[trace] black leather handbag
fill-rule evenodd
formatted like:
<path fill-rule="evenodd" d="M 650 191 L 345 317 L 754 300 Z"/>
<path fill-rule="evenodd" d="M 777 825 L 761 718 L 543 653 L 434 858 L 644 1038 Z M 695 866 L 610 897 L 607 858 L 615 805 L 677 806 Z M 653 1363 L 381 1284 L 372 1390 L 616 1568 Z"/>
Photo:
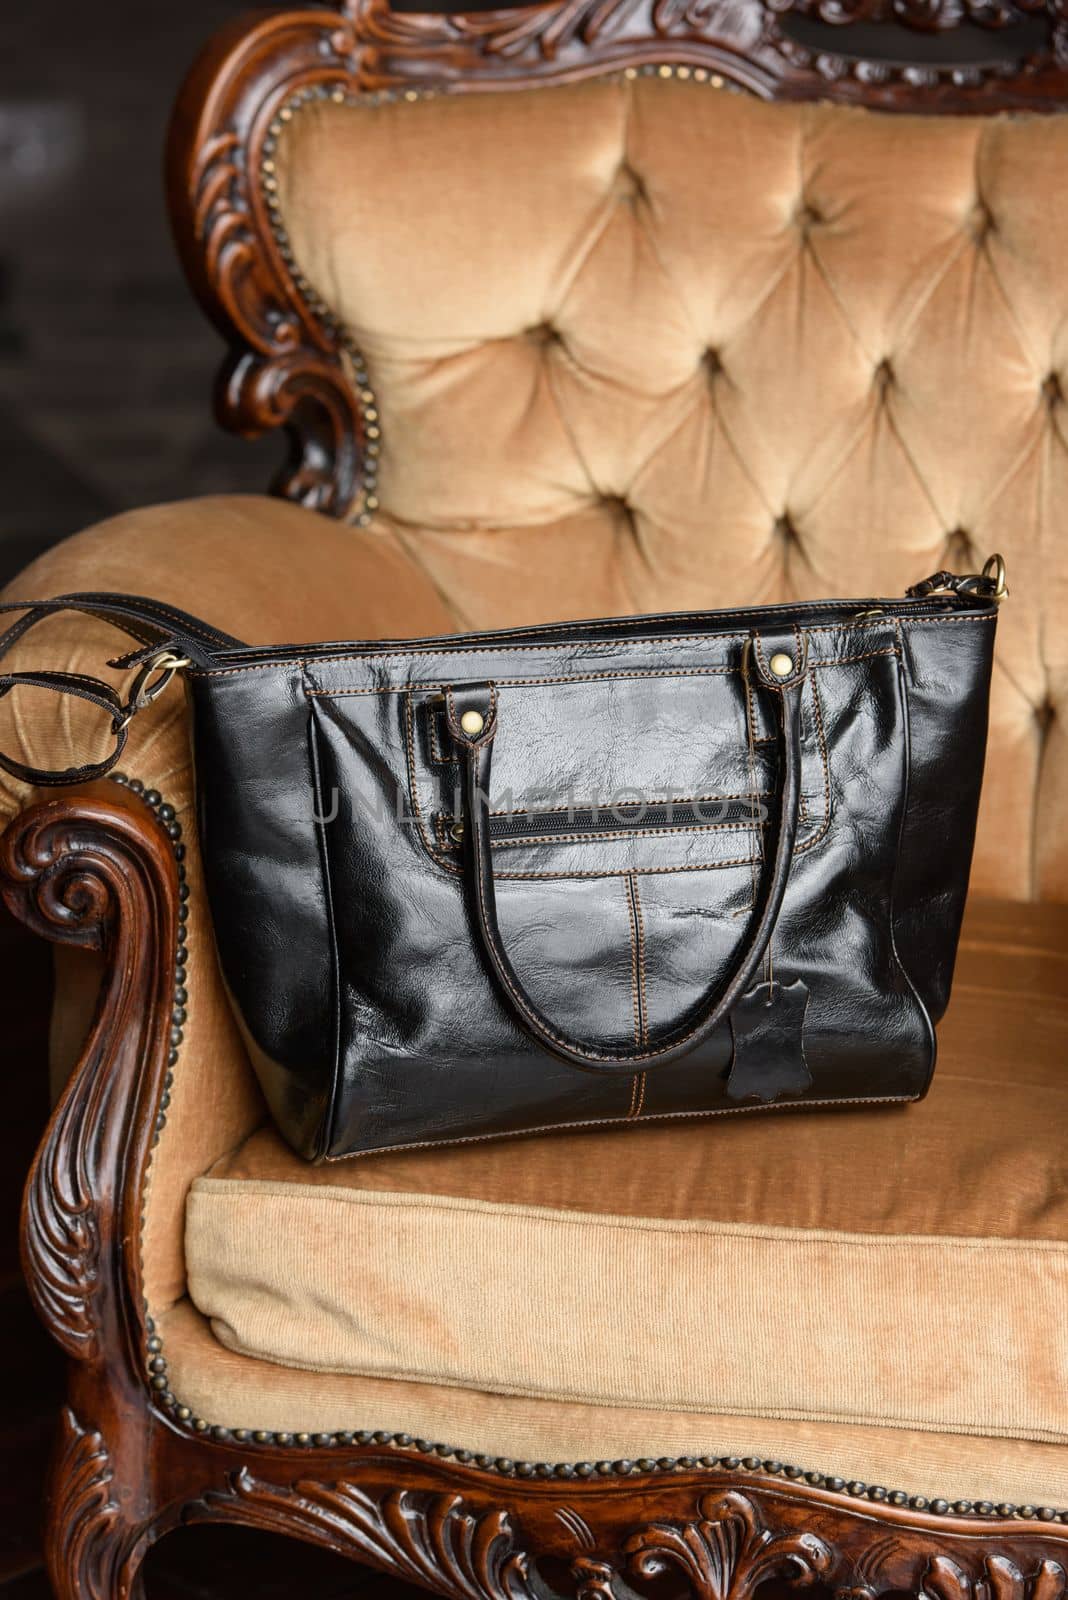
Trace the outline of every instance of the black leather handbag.
<path fill-rule="evenodd" d="M 34 783 L 79 783 L 109 771 L 122 752 L 130 719 L 183 670 L 192 700 L 200 839 L 221 967 L 273 1116 L 292 1146 L 311 1160 L 557 1129 L 742 1112 L 790 1105 L 873 1104 L 920 1099 L 933 1073 L 936 1024 L 947 1003 L 972 851 L 985 748 L 989 681 L 1004 565 L 995 557 L 979 576 L 934 575 L 899 601 L 828 602 L 582 622 L 434 639 L 254 648 L 165 605 L 127 595 L 79 594 L 26 607 L 0 641 L 0 654 L 49 611 L 71 607 L 110 619 L 142 644 L 113 665 L 139 671 L 126 700 L 102 681 L 68 673 L 0 673 L 0 695 L 26 683 L 86 698 L 111 717 L 118 747 L 104 763 L 46 774 L 3 756 L 4 770 Z"/>

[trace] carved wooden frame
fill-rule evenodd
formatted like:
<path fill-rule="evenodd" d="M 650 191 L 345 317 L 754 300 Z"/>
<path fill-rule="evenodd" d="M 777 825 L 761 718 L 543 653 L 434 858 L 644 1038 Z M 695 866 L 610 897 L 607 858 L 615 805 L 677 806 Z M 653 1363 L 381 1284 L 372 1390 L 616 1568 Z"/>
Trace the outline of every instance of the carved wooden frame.
<path fill-rule="evenodd" d="M 869 1600 L 893 1590 L 932 1600 L 1065 1600 L 1068 1583 L 1068 1512 L 1051 1507 L 948 1503 L 751 1458 L 550 1464 L 493 1460 L 429 1441 L 365 1430 L 312 1437 L 224 1428 L 193 1414 L 170 1389 L 165 1354 L 143 1299 L 140 1251 L 123 1245 L 139 1238 L 145 1179 L 181 1046 L 186 955 L 181 827 L 162 797 L 124 778 L 29 807 L 0 839 L 0 882 L 7 905 L 27 926 L 54 941 L 104 951 L 106 975 L 95 1024 L 30 1170 L 23 1215 L 24 1265 L 37 1310 L 70 1359 L 69 1387 L 48 1492 L 47 1559 L 58 1600 L 116 1600 L 141 1594 L 139 1571 L 148 1548 L 171 1529 L 196 1522 L 225 1521 L 282 1532 L 355 1558 L 454 1600 L 632 1600 L 668 1571 L 698 1600 L 747 1600 L 766 1577 L 822 1586 L 844 1600 Z"/>
<path fill-rule="evenodd" d="M 393 12 L 385 0 L 337 0 L 336 5 L 286 11 L 238 23 L 215 38 L 191 73 L 177 105 L 169 142 L 169 198 L 178 247 L 193 287 L 231 347 L 217 387 L 217 413 L 223 425 L 250 436 L 284 425 L 293 449 L 274 489 L 290 499 L 337 517 L 366 523 L 377 507 L 378 413 L 367 367 L 294 259 L 273 200 L 272 156 L 282 125 L 310 94 L 377 100 L 533 87 L 614 72 L 659 72 L 774 99 L 829 99 L 881 109 L 946 113 L 1060 109 L 1068 105 L 1068 0 L 545 0 L 542 4 L 452 15 Z M 982 23 L 992 43 L 989 59 L 969 65 L 874 58 L 850 46 L 850 27 L 891 23 L 927 36 Z M 1029 18 L 1046 26 L 1040 46 L 1015 55 L 1006 29 Z M 823 28 L 819 44 L 798 35 L 799 25 Z"/>

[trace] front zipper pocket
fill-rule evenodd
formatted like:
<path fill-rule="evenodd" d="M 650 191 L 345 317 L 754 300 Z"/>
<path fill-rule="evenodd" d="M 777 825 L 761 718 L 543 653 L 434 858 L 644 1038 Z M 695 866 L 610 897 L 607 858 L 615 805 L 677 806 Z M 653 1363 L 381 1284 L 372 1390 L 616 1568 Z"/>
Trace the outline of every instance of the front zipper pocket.
<path fill-rule="evenodd" d="M 750 828 L 763 826 L 767 819 L 767 796 L 759 793 L 745 796 L 709 796 L 694 800 L 634 802 L 566 807 L 548 811 L 529 810 L 492 813 L 490 820 L 490 843 L 502 847 L 620 837 L 633 833 L 691 832 L 723 827 Z M 435 829 L 443 847 L 456 849 L 463 841 L 463 819 L 440 813 L 435 819 Z"/>

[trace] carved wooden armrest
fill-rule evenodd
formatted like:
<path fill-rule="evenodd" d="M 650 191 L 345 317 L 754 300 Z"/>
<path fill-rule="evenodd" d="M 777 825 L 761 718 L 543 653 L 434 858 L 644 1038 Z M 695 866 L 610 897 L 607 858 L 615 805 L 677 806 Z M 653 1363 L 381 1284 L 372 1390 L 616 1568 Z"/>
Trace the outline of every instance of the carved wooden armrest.
<path fill-rule="evenodd" d="M 145 800 L 115 783 L 101 783 L 29 807 L 12 821 L 0 842 L 0 886 L 9 909 L 30 928 L 52 941 L 104 952 L 107 967 L 95 1018 L 79 1061 L 57 1105 L 32 1166 L 25 1194 L 22 1235 L 24 1270 L 37 1308 L 53 1337 L 79 1362 L 113 1364 L 122 1350 L 131 1377 L 143 1373 L 144 1323 L 139 1250 L 122 1245 L 138 1238 L 143 1180 L 165 1078 L 175 985 L 180 870 L 173 845 Z"/>
<path fill-rule="evenodd" d="M 123 1442 L 111 1448 L 128 1461 L 146 1399 L 147 1316 L 142 1295 L 139 1238 L 142 1188 L 168 1065 L 178 946 L 180 869 L 174 847 L 152 807 L 129 789 L 108 781 L 32 805 L 13 819 L 0 841 L 0 892 L 13 915 L 50 941 L 101 951 L 106 969 L 93 1023 L 78 1062 L 51 1117 L 28 1176 L 22 1212 L 22 1257 L 29 1291 L 48 1330 L 70 1357 L 68 1399 L 49 1486 L 47 1558 L 56 1594 L 93 1597 L 117 1592 L 120 1571 L 144 1546 L 132 1533 L 148 1509 L 145 1485 L 113 1498 L 114 1468 L 104 1436 Z"/>

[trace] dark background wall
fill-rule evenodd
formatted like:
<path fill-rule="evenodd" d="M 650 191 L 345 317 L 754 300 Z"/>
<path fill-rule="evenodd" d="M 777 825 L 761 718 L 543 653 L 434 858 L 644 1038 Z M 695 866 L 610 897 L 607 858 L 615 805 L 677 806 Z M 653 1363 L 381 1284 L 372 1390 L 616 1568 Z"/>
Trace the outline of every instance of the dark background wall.
<path fill-rule="evenodd" d="M 47 6 L 7 0 L 0 8 L 0 582 L 6 581 L 40 548 L 102 516 L 141 503 L 217 490 L 260 490 L 280 449 L 276 441 L 249 444 L 221 433 L 210 418 L 210 384 L 222 345 L 189 295 L 174 257 L 162 197 L 161 154 L 167 117 L 182 76 L 209 32 L 249 5 L 227 0 L 71 0 Z"/>
<path fill-rule="evenodd" d="M 7 582 L 40 549 L 104 515 L 145 502 L 218 489 L 263 489 L 278 451 L 277 442 L 247 443 L 221 433 L 211 420 L 209 391 L 222 344 L 187 292 L 172 250 L 162 198 L 161 153 L 166 120 L 181 77 L 208 33 L 242 8 L 235 0 L 0 0 L 0 584 Z M 25 934 L 0 906 L 0 1058 L 5 1089 L 0 1141 L 0 1597 L 4 1600 L 47 1600 L 40 1531 L 43 1472 L 62 1395 L 62 1362 L 32 1313 L 18 1270 L 16 1216 L 23 1177 L 47 1115 L 47 1035 L 51 967 L 49 946 Z M 279 1557 L 275 1548 L 214 1539 L 208 1546 L 162 1547 L 151 1593 L 177 1600 L 220 1600 L 230 1595 L 263 1597 L 377 1595 L 364 1576 Z"/>

